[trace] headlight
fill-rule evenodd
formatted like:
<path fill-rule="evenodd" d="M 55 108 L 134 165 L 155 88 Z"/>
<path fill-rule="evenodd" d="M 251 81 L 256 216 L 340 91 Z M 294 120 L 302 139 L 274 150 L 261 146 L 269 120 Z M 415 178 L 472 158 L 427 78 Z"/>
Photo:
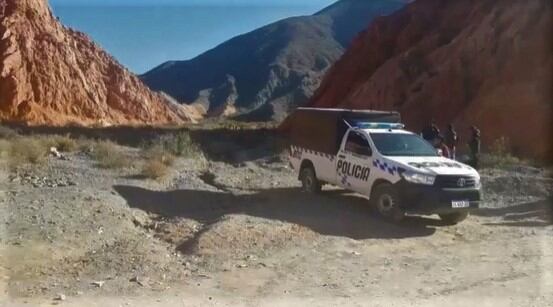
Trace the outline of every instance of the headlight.
<path fill-rule="evenodd" d="M 434 184 L 436 177 L 437 176 L 432 175 L 428 175 L 420 173 L 407 171 L 402 174 L 402 175 L 405 180 L 409 182 L 417 184 L 432 185 Z"/>
<path fill-rule="evenodd" d="M 479 177 L 475 177 L 477 178 L 474 178 L 475 182 L 475 188 L 480 189 L 482 187 L 481 180 Z"/>

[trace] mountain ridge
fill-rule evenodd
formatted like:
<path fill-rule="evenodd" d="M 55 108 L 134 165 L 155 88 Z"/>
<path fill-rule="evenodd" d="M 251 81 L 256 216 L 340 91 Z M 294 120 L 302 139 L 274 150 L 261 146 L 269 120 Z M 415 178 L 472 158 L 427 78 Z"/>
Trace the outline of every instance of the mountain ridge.
<path fill-rule="evenodd" d="M 370 2 L 359 0 L 342 0 L 313 15 L 287 18 L 233 38 L 191 60 L 167 62 L 140 76 L 152 89 L 165 92 L 181 102 L 200 104 L 207 108 L 208 115 L 219 115 L 221 109 L 235 109 L 235 112 L 226 112 L 235 115 L 257 111 L 256 119 L 278 119 L 296 106 L 305 103 L 318 86 L 323 74 L 342 54 L 348 42 L 375 17 L 388 13 L 400 7 L 405 2 L 394 0 L 375 0 Z M 218 88 L 226 83 L 230 76 L 235 80 L 236 93 L 232 99 L 224 95 L 214 95 L 212 90 Z M 343 27 L 347 22 L 358 24 L 351 27 Z M 333 27 L 338 27 L 341 31 L 336 31 Z"/>

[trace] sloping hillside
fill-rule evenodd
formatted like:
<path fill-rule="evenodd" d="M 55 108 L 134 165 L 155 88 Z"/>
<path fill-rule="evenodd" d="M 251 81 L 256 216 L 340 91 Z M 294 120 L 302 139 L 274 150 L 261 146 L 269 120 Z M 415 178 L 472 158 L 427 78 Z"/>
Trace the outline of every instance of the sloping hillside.
<path fill-rule="evenodd" d="M 374 17 L 389 13 L 401 7 L 403 0 L 342 0 L 312 16 L 289 18 L 234 38 L 207 52 L 191 60 L 168 62 L 163 64 L 142 76 L 143 80 L 153 89 L 162 91 L 185 103 L 199 103 L 209 110 L 209 115 L 216 116 L 248 113 L 255 110 L 254 118 L 261 119 L 280 118 L 291 108 L 305 103 L 319 85 L 322 76 L 329 67 L 340 57 L 355 35 L 369 24 Z"/>
<path fill-rule="evenodd" d="M 68 124 L 87 125 L 157 124 L 178 123 L 199 118 L 199 114 L 191 108 L 170 103 L 163 96 L 153 93 L 136 77 L 115 61 L 112 57 L 97 46 L 85 35 L 62 26 L 53 16 L 46 0 L 0 0 L 0 121 L 19 122 L 34 125 L 64 125 Z"/>
<path fill-rule="evenodd" d="M 309 105 L 320 107 L 368 108 L 387 110 L 400 110 L 410 128 L 419 129 L 433 117 L 443 126 L 450 122 L 456 123 L 466 141 L 468 127 L 473 124 L 481 127 L 485 144 L 490 144 L 500 136 L 509 137 L 513 151 L 520 154 L 551 158 L 553 86 L 553 43 L 552 2 L 547 0 L 459 0 L 455 1 L 437 0 L 418 0 L 390 16 L 377 19 L 370 27 L 356 38 L 352 46 L 330 71 Z"/>

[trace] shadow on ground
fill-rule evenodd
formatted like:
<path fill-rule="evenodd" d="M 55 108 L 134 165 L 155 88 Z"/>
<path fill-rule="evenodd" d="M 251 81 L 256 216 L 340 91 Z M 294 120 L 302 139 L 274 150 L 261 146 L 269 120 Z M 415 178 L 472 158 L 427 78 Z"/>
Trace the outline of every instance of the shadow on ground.
<path fill-rule="evenodd" d="M 530 227 L 539 227 L 548 226 L 553 224 L 553 199 L 547 199 L 534 202 L 525 203 L 514 206 L 499 208 L 486 208 L 478 210 L 472 214 L 485 217 L 502 217 L 503 221 L 496 223 L 488 223 L 485 225 L 507 226 Z"/>
<path fill-rule="evenodd" d="M 261 190 L 249 195 L 234 195 L 230 193 L 192 190 L 158 191 L 153 191 L 133 186 L 126 186 L 120 185 L 113 188 L 127 201 L 129 206 L 169 218 L 178 217 L 190 218 L 205 224 L 205 229 L 211 224 L 216 223 L 222 216 L 230 214 L 241 214 L 302 225 L 322 235 L 338 236 L 359 239 L 380 238 L 384 239 L 416 237 L 432 235 L 436 230 L 434 226 L 443 226 L 439 220 L 420 217 L 408 217 L 404 223 L 397 225 L 385 222 L 376 216 L 369 207 L 366 199 L 339 191 L 327 191 L 320 195 L 312 195 L 300 192 L 297 188 L 279 188 L 267 190 Z"/>

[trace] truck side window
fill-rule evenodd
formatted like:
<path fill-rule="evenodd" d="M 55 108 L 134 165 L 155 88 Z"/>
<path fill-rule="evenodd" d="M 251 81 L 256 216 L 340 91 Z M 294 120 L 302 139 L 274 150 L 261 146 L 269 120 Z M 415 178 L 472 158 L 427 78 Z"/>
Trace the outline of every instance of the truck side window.
<path fill-rule="evenodd" d="M 362 135 L 352 130 L 348 135 L 345 146 L 345 151 L 365 156 L 372 156 L 372 151 L 368 142 L 366 138 Z"/>

